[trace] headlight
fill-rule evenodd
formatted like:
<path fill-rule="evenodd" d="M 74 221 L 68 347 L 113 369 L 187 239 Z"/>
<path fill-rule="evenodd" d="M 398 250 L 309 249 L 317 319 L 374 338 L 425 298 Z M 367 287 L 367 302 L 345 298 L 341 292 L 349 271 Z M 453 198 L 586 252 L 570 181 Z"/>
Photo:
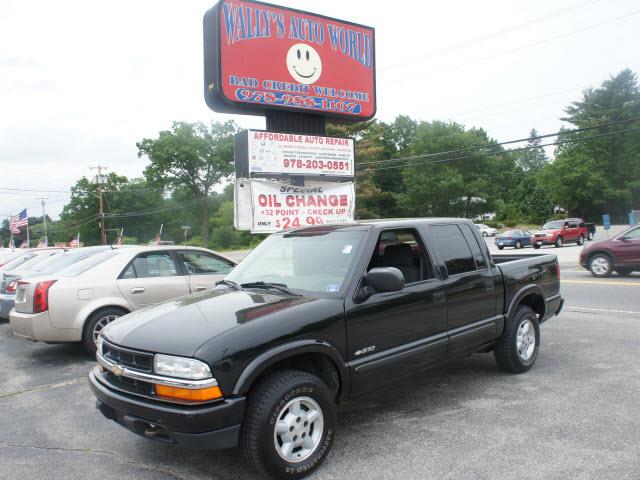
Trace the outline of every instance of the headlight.
<path fill-rule="evenodd" d="M 154 355 L 154 370 L 156 374 L 161 374 L 172 377 L 198 380 L 212 377 L 209 367 L 204 363 L 198 360 L 159 354 Z"/>
<path fill-rule="evenodd" d="M 548 234 L 547 232 L 546 237 L 553 237 L 553 234 L 549 233 Z"/>

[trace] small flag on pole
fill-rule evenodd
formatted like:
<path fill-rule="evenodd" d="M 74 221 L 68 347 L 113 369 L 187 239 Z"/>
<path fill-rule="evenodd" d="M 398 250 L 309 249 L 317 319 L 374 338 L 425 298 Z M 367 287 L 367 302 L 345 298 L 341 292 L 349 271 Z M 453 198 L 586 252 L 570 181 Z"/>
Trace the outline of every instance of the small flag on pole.
<path fill-rule="evenodd" d="M 20 233 L 20 227 L 27 226 L 28 222 L 27 209 L 25 208 L 15 216 L 11 216 L 10 221 L 10 227 L 11 233 Z"/>

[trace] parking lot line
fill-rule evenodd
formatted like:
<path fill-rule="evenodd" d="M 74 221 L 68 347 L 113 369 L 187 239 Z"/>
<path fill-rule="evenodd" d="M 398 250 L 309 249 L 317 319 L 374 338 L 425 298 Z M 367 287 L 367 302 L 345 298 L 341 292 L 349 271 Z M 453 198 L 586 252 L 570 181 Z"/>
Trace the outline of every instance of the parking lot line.
<path fill-rule="evenodd" d="M 609 281 L 587 280 L 569 280 L 561 279 L 562 283 L 569 284 L 581 284 L 604 285 L 610 285 L 627 286 L 631 286 L 640 287 L 640 282 Z"/>
<path fill-rule="evenodd" d="M 566 307 L 566 310 L 579 312 L 582 311 L 588 311 L 608 313 L 613 313 L 632 314 L 636 314 L 640 315 L 640 311 L 631 311 L 623 310 L 605 309 L 596 308 L 576 307 Z"/>

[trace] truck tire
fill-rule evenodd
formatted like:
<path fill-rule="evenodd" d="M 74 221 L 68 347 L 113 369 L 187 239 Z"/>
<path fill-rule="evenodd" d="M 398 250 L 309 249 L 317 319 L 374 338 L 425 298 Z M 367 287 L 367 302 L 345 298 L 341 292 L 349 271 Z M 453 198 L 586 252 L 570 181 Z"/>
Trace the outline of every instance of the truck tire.
<path fill-rule="evenodd" d="M 506 372 L 515 373 L 522 373 L 528 371 L 534 364 L 538 356 L 540 343 L 540 332 L 537 314 L 529 307 L 525 305 L 520 305 L 512 317 L 505 320 L 505 328 L 504 332 L 498 341 L 494 349 L 494 355 L 499 368 Z"/>
<path fill-rule="evenodd" d="M 336 413 L 336 405 L 330 390 L 318 377 L 306 372 L 290 370 L 277 372 L 261 381 L 250 393 L 246 412 L 241 432 L 240 447 L 248 463 L 257 471 L 275 478 L 299 479 L 316 470 L 325 459 L 331 447 L 335 435 Z"/>
<path fill-rule="evenodd" d="M 585 241 L 585 239 L 584 235 L 581 234 L 578 239 L 577 242 L 578 245 L 580 246 L 584 245 Z"/>
<path fill-rule="evenodd" d="M 595 253 L 589 258 L 588 262 L 588 266 L 590 271 L 593 276 L 601 278 L 610 276 L 613 270 L 613 262 L 610 256 L 605 253 Z"/>
<path fill-rule="evenodd" d="M 562 236 L 558 236 L 554 244 L 555 247 L 557 248 L 561 248 L 563 245 L 563 240 Z"/>
<path fill-rule="evenodd" d="M 86 321 L 83 329 L 82 342 L 83 346 L 88 353 L 95 354 L 96 350 L 96 339 L 102 329 L 108 324 L 120 317 L 130 313 L 121 308 L 115 307 L 107 307 L 92 313 Z"/>
<path fill-rule="evenodd" d="M 516 241 L 515 245 L 515 249 L 519 249 L 522 248 L 522 245 L 520 241 Z"/>

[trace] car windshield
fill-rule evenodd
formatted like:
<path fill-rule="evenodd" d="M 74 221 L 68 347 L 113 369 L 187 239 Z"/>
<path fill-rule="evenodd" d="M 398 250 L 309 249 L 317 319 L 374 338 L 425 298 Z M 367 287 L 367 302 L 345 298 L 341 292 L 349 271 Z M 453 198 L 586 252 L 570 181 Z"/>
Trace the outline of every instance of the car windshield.
<path fill-rule="evenodd" d="M 108 250 L 88 257 L 62 269 L 57 272 L 60 276 L 76 276 L 115 256 L 120 252 L 117 250 Z"/>
<path fill-rule="evenodd" d="M 265 240 L 244 259 L 225 279 L 240 285 L 257 282 L 275 283 L 285 285 L 289 289 L 313 292 L 324 292 L 335 293 L 339 292 L 355 258 L 358 254 L 366 234 L 365 230 L 337 229 L 304 231 L 272 235 Z"/>
<path fill-rule="evenodd" d="M 58 271 L 84 259 L 90 256 L 100 252 L 100 250 L 91 248 L 92 249 L 84 249 L 72 250 L 62 253 L 62 254 L 49 257 L 43 261 L 36 264 L 30 270 L 41 274 L 52 273 Z"/>
<path fill-rule="evenodd" d="M 561 221 L 552 221 L 548 222 L 543 225 L 542 229 L 559 229 L 563 227 L 564 223 L 564 222 L 560 220 Z"/>

